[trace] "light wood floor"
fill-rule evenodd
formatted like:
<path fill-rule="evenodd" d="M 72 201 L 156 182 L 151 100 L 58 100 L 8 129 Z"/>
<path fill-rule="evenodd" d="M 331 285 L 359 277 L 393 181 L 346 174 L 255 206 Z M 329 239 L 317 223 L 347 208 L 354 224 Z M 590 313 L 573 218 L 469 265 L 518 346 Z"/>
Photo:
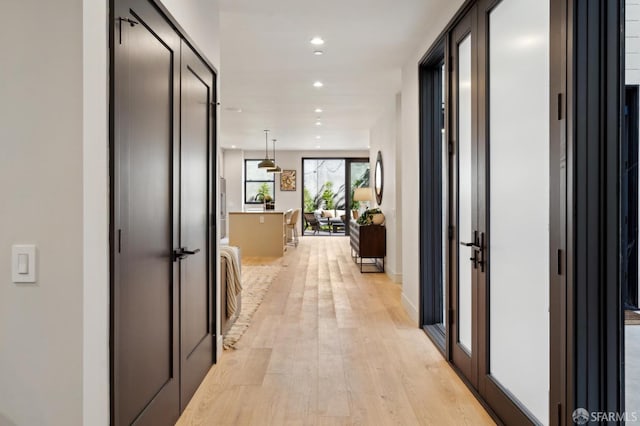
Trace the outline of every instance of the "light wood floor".
<path fill-rule="evenodd" d="M 361 274 L 350 258 L 348 238 L 336 237 L 303 237 L 298 248 L 290 248 L 283 261 L 284 268 L 255 315 L 251 326 L 234 351 L 225 351 L 218 364 L 213 367 L 179 421 L 178 425 L 471 425 L 495 424 L 445 361 L 424 333 L 409 320 L 400 303 L 401 285 L 392 283 L 385 274 Z M 243 259 L 245 263 L 269 262 L 267 259 Z"/>

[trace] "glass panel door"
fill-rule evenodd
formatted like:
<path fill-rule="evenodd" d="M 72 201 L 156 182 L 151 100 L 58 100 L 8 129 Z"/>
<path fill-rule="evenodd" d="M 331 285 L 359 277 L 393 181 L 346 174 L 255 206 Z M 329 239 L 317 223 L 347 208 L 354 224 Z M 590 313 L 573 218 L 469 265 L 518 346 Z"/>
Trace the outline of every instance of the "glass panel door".
<path fill-rule="evenodd" d="M 349 203 L 348 216 L 350 218 L 355 217 L 367 207 L 367 202 L 357 201 L 354 200 L 354 193 L 356 188 L 365 188 L 370 187 L 370 164 L 368 160 L 348 160 L 349 176 L 349 185 L 350 191 L 348 199 Z"/>
<path fill-rule="evenodd" d="M 487 378 L 487 386 L 506 398 L 516 402 L 528 416 L 544 424 L 549 422 L 549 151 L 549 59 L 549 2 L 534 0 L 507 0 L 487 11 L 488 21 L 486 78 L 488 99 L 487 140 L 483 149 L 488 159 L 481 181 L 487 182 L 488 203 L 481 200 L 486 219 L 488 270 L 485 277 L 488 300 L 484 308 L 488 328 L 484 344 L 488 344 L 488 371 L 481 371 Z M 491 392 L 487 390 L 487 397 L 500 414 L 500 397 L 491 402 Z"/>
<path fill-rule="evenodd" d="M 458 207 L 458 235 L 461 240 L 469 240 L 473 233 L 472 200 L 473 185 L 475 180 L 472 176 L 473 169 L 472 152 L 472 118 L 471 75 L 471 34 L 468 34 L 458 46 L 459 65 L 458 70 L 458 139 L 458 172 L 459 180 Z M 470 263 L 463 261 L 472 258 L 472 248 L 465 245 L 460 241 L 459 256 L 460 262 L 459 266 L 458 295 L 458 312 L 459 332 L 458 341 L 470 355 L 472 351 L 472 277 Z"/>
<path fill-rule="evenodd" d="M 443 61 L 440 67 L 440 96 L 441 102 L 440 121 L 439 125 L 441 133 L 441 145 L 440 149 L 441 157 L 441 216 L 441 255 L 440 272 L 441 283 L 439 283 L 440 291 L 438 295 L 437 307 L 441 313 L 440 317 L 441 319 L 438 323 L 442 329 L 443 334 L 446 334 L 447 315 L 445 307 L 446 305 L 446 290 L 448 271 L 447 267 L 448 259 L 447 254 L 448 250 L 449 202 L 449 160 L 448 143 L 445 124 L 445 105 L 446 90 L 445 65 Z"/>
<path fill-rule="evenodd" d="M 346 226 L 346 199 L 345 195 L 346 179 L 346 158 L 303 158 L 303 214 L 304 218 L 303 235 L 344 235 Z"/>
<path fill-rule="evenodd" d="M 452 312 L 450 327 L 451 357 L 456 365 L 473 385 L 477 387 L 477 361 L 475 308 L 478 252 L 475 246 L 477 241 L 477 169 L 476 165 L 477 141 L 476 99 L 477 91 L 474 75 L 477 59 L 473 53 L 476 42 L 474 31 L 476 11 L 474 6 L 453 31 L 450 49 L 453 65 L 450 76 L 451 86 L 451 128 L 453 157 L 451 161 L 453 181 L 449 192 L 452 196 L 452 218 L 453 234 L 450 243 L 450 281 Z"/>

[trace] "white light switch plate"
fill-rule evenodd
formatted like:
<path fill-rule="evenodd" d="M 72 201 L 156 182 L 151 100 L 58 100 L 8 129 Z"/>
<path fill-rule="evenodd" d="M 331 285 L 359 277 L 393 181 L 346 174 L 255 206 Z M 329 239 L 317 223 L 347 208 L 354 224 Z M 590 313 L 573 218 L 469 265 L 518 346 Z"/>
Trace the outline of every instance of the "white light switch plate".
<path fill-rule="evenodd" d="M 36 283 L 36 245 L 12 245 L 12 281 L 15 283 Z"/>

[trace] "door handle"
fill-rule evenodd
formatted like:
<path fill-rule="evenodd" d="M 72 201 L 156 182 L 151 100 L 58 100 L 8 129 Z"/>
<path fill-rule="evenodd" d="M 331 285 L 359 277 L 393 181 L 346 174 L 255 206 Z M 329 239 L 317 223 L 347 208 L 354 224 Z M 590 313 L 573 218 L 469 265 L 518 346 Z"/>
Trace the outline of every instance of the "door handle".
<path fill-rule="evenodd" d="M 484 233 L 480 233 L 480 238 L 478 238 L 478 231 L 474 231 L 473 243 L 460 242 L 460 245 L 464 246 L 469 247 L 473 250 L 473 255 L 470 259 L 473 263 L 474 270 L 475 268 L 476 270 L 479 264 L 481 268 L 481 272 L 484 272 L 484 263 L 485 265 L 484 256 Z"/>
<path fill-rule="evenodd" d="M 460 245 L 469 247 L 473 249 L 474 250 L 481 250 L 481 247 L 475 243 L 470 243 L 460 242 Z"/>
<path fill-rule="evenodd" d="M 200 249 L 196 249 L 192 251 L 191 251 L 184 247 L 182 247 L 173 251 L 173 262 L 184 259 L 189 256 L 192 255 L 199 253 L 201 251 Z"/>

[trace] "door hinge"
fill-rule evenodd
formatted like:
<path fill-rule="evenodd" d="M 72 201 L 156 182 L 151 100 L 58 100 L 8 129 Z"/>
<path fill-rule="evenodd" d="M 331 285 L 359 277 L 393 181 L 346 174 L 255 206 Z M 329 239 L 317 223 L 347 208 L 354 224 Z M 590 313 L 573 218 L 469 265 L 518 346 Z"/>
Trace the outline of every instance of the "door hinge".
<path fill-rule="evenodd" d="M 452 142 L 449 142 L 448 145 L 448 153 L 450 156 L 453 152 L 453 146 Z"/>
<path fill-rule="evenodd" d="M 449 225 L 448 228 L 448 238 L 450 241 L 453 237 L 453 226 Z"/>
<path fill-rule="evenodd" d="M 118 17 L 119 25 L 118 31 L 119 33 L 119 44 L 122 44 L 122 23 L 125 22 L 129 23 L 131 27 L 135 27 L 134 26 L 139 24 L 139 22 L 129 18 L 125 17 Z"/>
<path fill-rule="evenodd" d="M 134 26 L 139 24 L 139 22 L 131 19 L 129 18 L 125 18 L 121 17 L 119 18 L 120 22 L 125 22 L 129 23 L 131 27 L 135 27 Z"/>
<path fill-rule="evenodd" d="M 558 119 L 558 120 L 562 120 L 562 113 L 563 109 L 562 98 L 562 93 L 558 93 L 557 97 Z"/>
<path fill-rule="evenodd" d="M 557 252 L 557 271 L 558 275 L 562 275 L 562 250 L 558 249 Z"/>
<path fill-rule="evenodd" d="M 450 326 L 454 325 L 455 321 L 454 320 L 454 311 L 453 309 L 449 309 L 448 312 L 448 318 L 449 326 Z"/>
<path fill-rule="evenodd" d="M 120 229 L 118 229 L 118 243 L 117 241 L 118 247 L 118 253 L 121 253 L 122 234 L 122 230 Z"/>

